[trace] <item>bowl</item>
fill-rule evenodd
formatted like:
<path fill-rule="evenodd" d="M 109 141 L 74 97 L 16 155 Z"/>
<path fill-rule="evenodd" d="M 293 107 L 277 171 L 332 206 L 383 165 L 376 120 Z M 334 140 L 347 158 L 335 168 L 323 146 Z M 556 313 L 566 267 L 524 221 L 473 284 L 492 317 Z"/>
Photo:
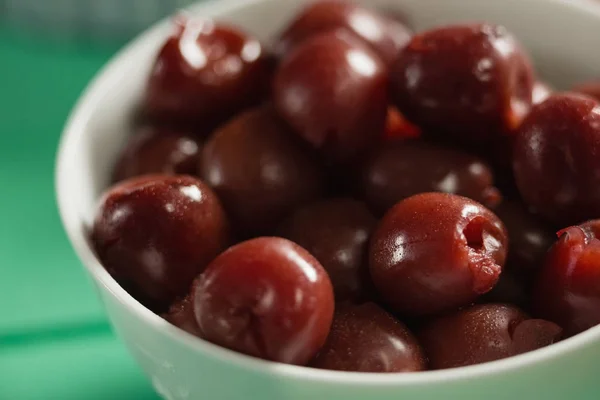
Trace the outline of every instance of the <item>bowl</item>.
<path fill-rule="evenodd" d="M 135 105 L 139 102 L 153 58 L 169 31 L 169 21 L 164 21 L 145 33 L 118 54 L 96 77 L 77 104 L 67 124 L 60 144 L 56 174 L 56 188 L 62 221 L 73 246 L 93 281 L 115 330 L 151 380 L 157 392 L 167 399 L 259 399 L 263 400 L 338 399 L 348 400 L 419 399 L 505 399 L 509 398 L 580 399 L 596 399 L 600 386 L 596 373 L 600 368 L 600 326 L 549 347 L 512 358 L 480 365 L 448 370 L 406 374 L 364 374 L 319 370 L 267 362 L 235 353 L 194 337 L 171 325 L 144 307 L 119 286 L 100 264 L 86 240 L 86 227 L 90 224 L 97 200 L 108 184 L 111 167 L 129 131 Z M 566 88 L 578 81 L 600 76 L 600 8 L 594 2 L 566 0 L 357 0 L 363 4 L 403 12 L 415 29 L 420 30 L 440 24 L 485 20 L 506 25 L 529 49 L 543 78 L 558 88 Z M 306 0 L 225 0 L 191 7 L 189 12 L 239 25 L 266 41 L 277 33 Z"/>

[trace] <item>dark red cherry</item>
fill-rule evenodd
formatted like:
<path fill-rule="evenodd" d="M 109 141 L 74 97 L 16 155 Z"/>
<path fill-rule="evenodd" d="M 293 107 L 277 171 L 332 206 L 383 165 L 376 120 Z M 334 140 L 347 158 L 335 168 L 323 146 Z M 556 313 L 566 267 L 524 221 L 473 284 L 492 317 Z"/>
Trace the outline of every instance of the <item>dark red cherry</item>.
<path fill-rule="evenodd" d="M 356 39 L 343 30 L 312 36 L 295 48 L 281 63 L 274 77 L 274 104 L 281 115 L 302 138 L 324 154 L 331 162 L 345 162 L 353 159 L 366 150 L 370 144 L 382 136 L 385 128 L 388 102 L 387 94 L 388 80 L 387 68 L 372 52 Z"/>
<path fill-rule="evenodd" d="M 457 194 L 471 198 L 490 207 L 495 207 L 501 200 L 501 194 L 495 186 L 491 169 L 483 160 L 464 152 L 450 148 L 419 141 L 413 140 L 394 143 L 383 143 L 372 151 L 367 157 L 361 168 L 359 186 L 362 194 L 369 205 L 379 213 L 383 213 L 399 201 L 416 194 L 436 191 Z"/>
<path fill-rule="evenodd" d="M 263 237 L 244 242 L 232 247 L 216 258 L 194 284 L 192 291 L 192 300 L 196 319 L 205 338 L 224 347 L 259 358 L 291 364 L 304 365 L 313 358 L 324 343 L 330 330 L 334 308 L 333 290 L 327 274 L 316 259 L 301 247 L 285 239 Z"/>
<path fill-rule="evenodd" d="M 549 321 L 533 319 L 516 307 L 502 304 L 483 304 L 473 306 L 446 316 L 439 317 L 428 323 L 420 333 L 419 338 L 428 357 L 430 368 L 435 369 L 453 368 L 483 363 L 498 360 L 538 349 L 552 344 L 560 340 L 562 332 L 560 327 Z"/>
<path fill-rule="evenodd" d="M 176 132 L 168 129 L 156 127 L 143 127 L 128 140 L 117 161 L 113 174 L 113 181 L 116 182 L 142 175 L 160 173 L 196 175 L 201 148 L 200 143 L 193 137 L 187 134 Z"/>
<path fill-rule="evenodd" d="M 332 282 L 335 291 L 336 301 L 364 299 L 367 295 L 368 277 L 368 243 L 371 232 L 377 221 L 362 202 L 350 199 L 339 198 L 320 201 L 309 204 L 295 211 L 282 225 L 279 231 L 281 235 L 300 245 L 308 251 L 320 262 L 327 272 Z"/>
<path fill-rule="evenodd" d="M 473 302 L 477 297 L 491 290 L 497 281 L 505 261 L 508 242 L 505 227 L 497 216 L 480 204 L 464 197 L 442 193 L 426 193 L 407 198 L 394 206 L 383 218 L 371 237 L 369 266 L 373 281 L 380 294 L 393 310 L 401 315 L 414 316 L 425 316 L 455 309 Z"/>
<path fill-rule="evenodd" d="M 287 28 L 281 36 L 276 45 L 276 51 L 280 56 L 284 56 L 302 42 L 314 35 L 341 28 L 346 29 L 369 46 L 377 53 L 386 64 L 391 65 L 395 60 L 400 50 L 410 40 L 412 33 L 400 20 L 358 5 L 350 1 L 344 0 L 317 0 L 306 7 Z"/>
<path fill-rule="evenodd" d="M 176 298 L 184 295 L 195 277 L 228 245 L 229 237 L 226 217 L 219 201 L 210 188 L 197 179 L 187 176 L 157 175 L 147 175 L 122 182 L 108 190 L 101 201 L 91 233 L 91 240 L 99 259 L 111 275 L 137 298 L 149 306 L 158 310 L 166 308 Z"/>
<path fill-rule="evenodd" d="M 449 140 L 458 139 L 464 142 L 488 142 L 496 137 L 517 128 L 531 106 L 534 81 L 532 69 L 529 59 L 515 38 L 502 26 L 486 24 L 441 27 L 416 35 L 401 52 L 391 72 L 392 86 L 391 94 L 400 111 L 410 120 L 429 132 L 445 137 Z"/>
<path fill-rule="evenodd" d="M 578 226 L 569 227 L 559 232 L 560 236 L 549 252 L 544 266 L 537 280 L 533 300 L 533 308 L 537 315 L 555 322 L 562 326 L 569 336 L 579 333 L 596 325 L 600 324 L 600 242 L 598 238 L 600 234 L 600 220 L 592 220 Z"/>
<path fill-rule="evenodd" d="M 515 178 L 521 194 L 526 203 L 541 215 L 554 222 L 561 224 L 578 223 L 587 219 L 600 217 L 600 103 L 589 97 L 572 93 L 561 93 L 552 96 L 544 102 L 534 107 L 521 126 L 517 134 L 514 147 L 513 167 Z"/>
<path fill-rule="evenodd" d="M 144 104 L 144 112 L 150 120 L 177 126 L 183 126 L 199 134 L 206 134 L 244 108 L 262 101 L 268 92 L 271 69 L 270 62 L 260 42 L 238 29 L 208 20 L 197 18 L 180 17 L 175 22 L 175 31 L 160 50 L 151 72 Z"/>
<path fill-rule="evenodd" d="M 323 187 L 323 174 L 319 164 L 309 148 L 278 117 L 268 105 L 241 114 L 222 127 L 206 142 L 201 160 L 200 175 L 215 191 L 222 201 L 236 228 L 243 236 L 261 234 L 269 232 L 285 217 L 300 205 L 319 197 Z"/>
<path fill-rule="evenodd" d="M 426 360 L 420 345 L 407 327 L 388 313 L 373 303 L 366 303 L 362 305 L 341 306 L 336 311 L 329 336 L 325 344 L 315 359 L 309 365 L 316 368 L 345 371 L 386 373 L 393 372 L 413 372 L 426 370 Z"/>

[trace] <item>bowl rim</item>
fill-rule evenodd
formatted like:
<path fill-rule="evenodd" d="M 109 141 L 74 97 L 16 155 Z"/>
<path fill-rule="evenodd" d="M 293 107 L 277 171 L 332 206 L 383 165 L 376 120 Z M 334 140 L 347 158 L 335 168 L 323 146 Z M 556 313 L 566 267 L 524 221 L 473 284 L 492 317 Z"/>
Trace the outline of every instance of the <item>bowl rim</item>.
<path fill-rule="evenodd" d="M 70 206 L 69 157 L 75 147 L 77 138 L 85 133 L 87 124 L 97 105 L 101 103 L 109 83 L 118 77 L 123 57 L 149 41 L 154 41 L 169 22 L 169 16 L 144 31 L 113 56 L 96 74 L 82 93 L 69 115 L 58 145 L 55 170 L 55 193 L 61 221 L 73 248 L 87 271 L 101 287 L 117 300 L 119 304 L 152 328 L 197 353 L 240 368 L 291 379 L 349 385 L 372 386 L 411 386 L 463 380 L 511 372 L 545 362 L 576 351 L 600 341 L 600 325 L 548 347 L 509 358 L 481 364 L 450 369 L 412 373 L 389 373 L 383 374 L 324 370 L 276 363 L 244 355 L 221 347 L 196 337 L 172 325 L 137 301 L 114 280 L 101 264 L 88 244 L 81 226 L 81 216 Z M 224 15 L 240 7 L 251 7 L 265 0 L 212 0 L 185 8 L 193 13 L 210 10 L 211 14 Z M 525 0 L 531 2 L 561 4 L 566 7 L 580 8 L 582 12 L 594 14 L 600 23 L 600 5 L 590 0 Z"/>

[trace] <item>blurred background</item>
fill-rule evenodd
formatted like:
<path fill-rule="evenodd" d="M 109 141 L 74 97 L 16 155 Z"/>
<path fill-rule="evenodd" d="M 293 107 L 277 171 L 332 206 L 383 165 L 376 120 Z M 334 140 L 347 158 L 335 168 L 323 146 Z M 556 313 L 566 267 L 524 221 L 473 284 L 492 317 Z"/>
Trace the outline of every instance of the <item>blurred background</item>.
<path fill-rule="evenodd" d="M 94 292 L 67 240 L 58 217 L 53 188 L 54 160 L 60 134 L 70 110 L 87 83 L 108 59 L 130 38 L 155 21 L 194 1 L 190 0 L 0 0 L 0 400 L 19 400 L 158 399 L 149 383 L 113 334 Z"/>

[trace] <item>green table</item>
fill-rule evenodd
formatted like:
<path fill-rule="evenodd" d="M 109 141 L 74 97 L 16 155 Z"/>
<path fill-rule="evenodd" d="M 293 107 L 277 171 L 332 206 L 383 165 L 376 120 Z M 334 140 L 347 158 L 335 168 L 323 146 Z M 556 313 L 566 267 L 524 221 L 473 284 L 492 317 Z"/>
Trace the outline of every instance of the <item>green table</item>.
<path fill-rule="evenodd" d="M 0 400 L 16 400 L 157 399 L 156 395 L 138 367 L 112 332 L 89 281 L 72 250 L 62 229 L 55 204 L 53 182 L 55 154 L 60 133 L 69 111 L 88 81 L 119 47 L 61 43 L 43 38 L 28 37 L 0 25 Z"/>

